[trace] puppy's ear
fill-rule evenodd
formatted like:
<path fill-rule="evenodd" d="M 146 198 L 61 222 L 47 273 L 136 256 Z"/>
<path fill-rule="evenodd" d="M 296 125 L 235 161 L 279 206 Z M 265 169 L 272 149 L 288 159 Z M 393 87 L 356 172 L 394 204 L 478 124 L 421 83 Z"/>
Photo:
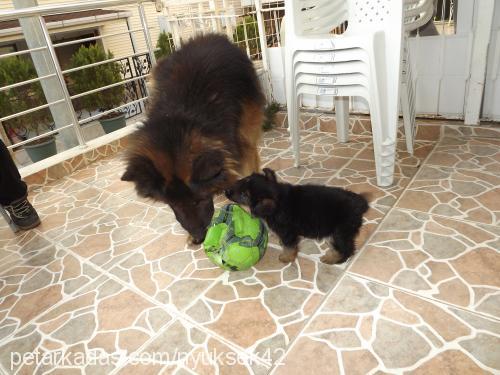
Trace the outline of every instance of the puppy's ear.
<path fill-rule="evenodd" d="M 273 214 L 276 208 L 276 203 L 273 199 L 267 198 L 265 198 L 257 203 L 256 205 L 251 208 L 251 211 L 254 216 L 260 217 L 264 217 L 269 216 Z"/>
<path fill-rule="evenodd" d="M 275 173 L 272 169 L 268 168 L 264 168 L 263 171 L 264 174 L 267 179 L 273 182 L 277 182 L 277 178 Z"/>

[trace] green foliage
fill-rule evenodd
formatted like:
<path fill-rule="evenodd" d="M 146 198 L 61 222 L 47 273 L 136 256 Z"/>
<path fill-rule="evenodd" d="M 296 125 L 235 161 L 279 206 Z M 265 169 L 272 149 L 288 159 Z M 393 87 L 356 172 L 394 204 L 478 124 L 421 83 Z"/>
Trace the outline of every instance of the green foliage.
<path fill-rule="evenodd" d="M 161 32 L 159 35 L 156 46 L 157 49 L 160 48 L 154 52 L 157 60 L 164 58 L 168 56 L 175 50 L 175 46 L 173 44 L 172 34 L 171 33 Z"/>
<path fill-rule="evenodd" d="M 109 62 L 70 73 L 69 77 L 71 81 L 70 90 L 73 95 L 78 94 L 113 84 L 117 83 L 122 81 L 121 66 L 118 62 Z M 97 109 L 104 111 L 110 110 L 119 106 L 124 102 L 125 94 L 125 89 L 124 85 L 118 85 L 108 89 L 86 95 L 81 98 L 81 105 L 89 111 Z M 102 46 L 97 45 L 83 46 L 71 57 L 70 64 L 72 68 L 78 67 L 103 61 L 113 58 L 113 54 L 104 50 Z"/>
<path fill-rule="evenodd" d="M 276 117 L 276 113 L 280 110 L 280 104 L 276 102 L 273 101 L 266 106 L 264 110 L 264 116 L 263 129 L 264 131 L 268 131 L 272 129 L 275 122 Z"/>
<path fill-rule="evenodd" d="M 255 15 L 249 15 L 241 19 L 235 30 L 233 34 L 233 40 L 238 46 L 246 51 L 247 45 L 245 42 L 245 29 L 248 42 L 249 51 L 251 56 L 254 57 L 261 51 L 260 44 L 259 34 L 256 17 Z"/>
<path fill-rule="evenodd" d="M 0 117 L 4 117 L 46 104 L 46 102 L 40 81 L 15 87 L 4 91 L 0 91 Z M 8 120 L 3 123 L 8 134 L 14 133 L 26 140 L 31 135 L 39 135 L 53 128 L 53 125 L 50 125 L 51 117 L 49 109 L 45 108 Z M 26 57 L 16 56 L 0 59 L 0 87 L 11 85 L 20 82 L 36 78 L 37 74 L 36 70 L 31 60 Z"/>

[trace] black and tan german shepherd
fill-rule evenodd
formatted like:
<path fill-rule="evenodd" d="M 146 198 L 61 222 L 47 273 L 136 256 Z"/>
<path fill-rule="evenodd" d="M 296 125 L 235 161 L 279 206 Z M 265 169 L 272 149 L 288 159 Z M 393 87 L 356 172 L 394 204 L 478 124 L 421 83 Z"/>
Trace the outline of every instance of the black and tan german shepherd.
<path fill-rule="evenodd" d="M 257 146 L 260 139 L 265 100 L 253 65 L 245 53 L 221 35 L 208 35 L 192 39 L 167 58 L 159 61 L 154 71 L 153 90 L 147 121 L 131 138 L 126 157 L 126 170 L 122 177 L 123 181 L 134 181 L 138 195 L 167 203 L 173 210 L 178 221 L 189 233 L 196 244 L 202 242 L 214 211 L 213 196 L 232 185 L 236 180 L 259 170 L 259 159 Z"/>

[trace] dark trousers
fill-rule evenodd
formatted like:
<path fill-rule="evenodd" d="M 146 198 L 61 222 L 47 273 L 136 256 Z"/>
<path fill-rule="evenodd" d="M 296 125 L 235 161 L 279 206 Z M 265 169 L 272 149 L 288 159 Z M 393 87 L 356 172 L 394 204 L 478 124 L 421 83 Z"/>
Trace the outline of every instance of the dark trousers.
<path fill-rule="evenodd" d="M 21 179 L 19 172 L 6 147 L 2 140 L 0 138 L 0 205 L 7 205 L 18 199 L 25 197 L 27 193 L 27 186 Z"/>

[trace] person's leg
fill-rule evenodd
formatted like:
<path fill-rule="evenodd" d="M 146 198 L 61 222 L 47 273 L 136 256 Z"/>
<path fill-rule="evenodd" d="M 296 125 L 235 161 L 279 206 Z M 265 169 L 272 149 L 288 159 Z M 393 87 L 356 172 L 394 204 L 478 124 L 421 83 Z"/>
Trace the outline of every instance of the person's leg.
<path fill-rule="evenodd" d="M 20 199 L 26 197 L 27 191 L 27 186 L 21 179 L 19 172 L 6 147 L 2 140 L 0 140 L 0 204 L 5 206 L 11 204 L 12 202 Z"/>
<path fill-rule="evenodd" d="M 13 222 L 21 229 L 30 229 L 40 224 L 40 220 L 36 211 L 27 199 L 27 186 L 22 180 L 18 170 L 8 150 L 2 140 L 0 140 L 0 205 L 4 207 L 8 212 Z"/>

